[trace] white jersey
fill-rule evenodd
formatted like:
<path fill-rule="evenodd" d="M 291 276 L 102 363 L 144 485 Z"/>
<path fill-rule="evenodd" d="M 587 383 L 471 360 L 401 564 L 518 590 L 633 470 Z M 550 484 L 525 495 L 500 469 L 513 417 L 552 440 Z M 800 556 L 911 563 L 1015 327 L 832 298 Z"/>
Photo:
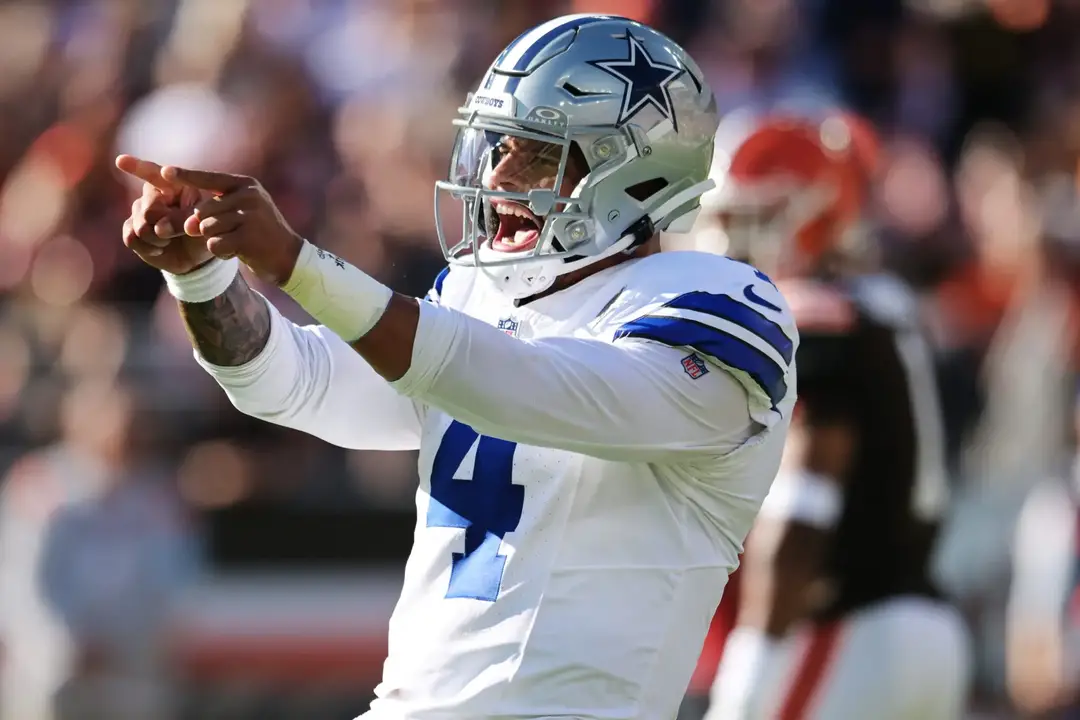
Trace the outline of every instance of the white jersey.
<path fill-rule="evenodd" d="M 390 623 L 389 653 L 368 719 L 616 718 L 657 720 L 674 717 L 727 580 L 778 467 L 795 393 L 796 330 L 785 301 L 764 275 L 724 257 L 689 252 L 659 254 L 621 264 L 519 308 L 496 291 L 481 271 L 459 267 L 441 275 L 421 312 L 411 369 L 397 382 L 385 383 L 346 344 L 324 328 L 297 328 L 275 312 L 270 341 L 260 357 L 237 369 L 207 366 L 238 408 L 257 417 L 300 429 L 347 448 L 420 449 L 416 531 L 400 599 Z"/>

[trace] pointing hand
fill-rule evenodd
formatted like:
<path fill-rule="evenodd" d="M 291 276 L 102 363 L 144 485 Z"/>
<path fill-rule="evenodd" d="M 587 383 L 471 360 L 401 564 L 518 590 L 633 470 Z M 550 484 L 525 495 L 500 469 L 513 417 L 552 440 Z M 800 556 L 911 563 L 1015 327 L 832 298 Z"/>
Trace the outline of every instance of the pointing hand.
<path fill-rule="evenodd" d="M 184 226 L 187 233 L 201 238 L 207 251 L 220 258 L 237 257 L 262 279 L 279 286 L 288 281 L 304 242 L 287 223 L 266 191 L 256 179 L 247 176 L 166 166 L 159 173 L 166 183 L 192 195 L 197 194 L 203 198 L 194 207 Z"/>
<path fill-rule="evenodd" d="M 185 234 L 186 223 L 202 195 L 197 189 L 171 182 L 161 175 L 162 168 L 158 164 L 128 155 L 120 155 L 116 160 L 116 166 L 122 171 L 143 181 L 141 196 L 132 204 L 130 217 L 124 222 L 123 243 L 151 266 L 175 274 L 183 274 L 197 268 L 212 257 L 201 238 L 189 236 L 198 233 L 198 224 L 193 222 L 187 228 L 195 232 Z"/>

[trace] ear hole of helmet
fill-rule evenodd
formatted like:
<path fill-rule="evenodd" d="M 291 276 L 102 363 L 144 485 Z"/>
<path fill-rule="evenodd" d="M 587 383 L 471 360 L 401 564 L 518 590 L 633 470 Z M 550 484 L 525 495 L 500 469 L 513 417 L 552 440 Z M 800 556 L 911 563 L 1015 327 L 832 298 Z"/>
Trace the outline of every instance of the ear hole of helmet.
<path fill-rule="evenodd" d="M 643 181 L 629 187 L 625 188 L 625 192 L 631 197 L 639 202 L 644 202 L 668 186 L 668 181 L 663 178 L 654 178 L 649 180 Z"/>

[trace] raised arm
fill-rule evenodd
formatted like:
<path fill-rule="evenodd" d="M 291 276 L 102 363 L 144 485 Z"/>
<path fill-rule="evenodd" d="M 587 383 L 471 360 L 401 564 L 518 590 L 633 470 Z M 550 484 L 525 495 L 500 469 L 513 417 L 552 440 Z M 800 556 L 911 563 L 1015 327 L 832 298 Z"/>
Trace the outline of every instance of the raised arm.
<path fill-rule="evenodd" d="M 555 337 L 532 341 L 518 340 L 470 316 L 423 303 L 419 307 L 410 369 L 392 385 L 400 392 L 441 409 L 480 432 L 522 443 L 564 449 L 599 457 L 655 463 L 695 454 L 717 456 L 740 446 L 752 433 L 745 391 L 733 377 L 717 369 L 693 379 L 684 371 L 681 360 L 688 352 L 645 341 L 631 340 L 614 344 L 589 338 Z M 410 325 L 403 318 L 399 324 L 394 316 L 410 312 L 404 302 L 386 312 L 388 327 Z M 362 351 L 378 337 L 352 344 Z"/>
<path fill-rule="evenodd" d="M 227 218 L 200 218 L 194 209 L 201 203 L 219 203 L 218 197 L 166 180 L 158 165 L 123 155 L 116 161 L 119 168 L 145 181 L 142 194 L 133 204 L 131 217 L 125 222 L 124 243 L 150 265 L 161 270 L 177 302 L 198 360 L 223 387 L 234 404 L 246 414 L 307 432 L 344 447 L 379 449 L 413 449 L 419 444 L 419 421 L 416 405 L 398 394 L 337 336 L 321 327 L 300 328 L 285 319 L 239 275 L 237 259 L 220 260 L 210 249 L 229 231 Z M 276 258 L 288 255 L 289 248 L 278 245 Z"/>
<path fill-rule="evenodd" d="M 167 180 L 156 163 L 121 154 L 116 161 L 117 168 L 142 182 L 141 195 L 133 202 L 130 215 L 123 227 L 123 243 L 147 264 L 163 272 L 171 290 L 178 300 L 180 312 L 193 345 L 200 355 L 212 363 L 224 366 L 241 366 L 256 357 L 266 344 L 270 334 L 270 313 L 266 303 L 249 287 L 243 276 L 212 272 L 220 263 L 209 249 L 193 210 L 200 201 L 212 199 L 212 194 Z"/>
<path fill-rule="evenodd" d="M 441 410 L 485 434 L 517 442 L 574 451 L 597 457 L 653 462 L 721 455 L 739 446 L 755 432 L 744 387 L 729 374 L 717 368 L 694 379 L 685 372 L 682 362 L 688 351 L 632 337 L 612 343 L 584 337 L 557 337 L 528 341 L 511 337 L 482 321 L 454 309 L 393 294 L 355 268 L 306 244 L 285 289 L 316 317 L 320 317 L 342 337 L 356 338 L 349 344 L 401 394 Z"/>
<path fill-rule="evenodd" d="M 262 278 L 278 284 L 320 322 L 351 346 L 364 361 L 404 396 L 441 409 L 479 431 L 515 441 L 581 452 L 599 457 L 659 461 L 692 455 L 718 455 L 739 445 L 756 430 L 743 386 L 721 369 L 693 382 L 679 365 L 686 352 L 646 340 L 609 343 L 589 339 L 565 338 L 528 342 L 512 338 L 464 313 L 397 295 L 364 272 L 296 237 L 258 181 L 243 176 L 167 167 L 160 174 L 169 181 L 216 194 L 195 206 L 193 215 L 210 251 L 219 257 L 238 257 Z M 363 407 L 363 397 L 341 393 Z"/>
<path fill-rule="evenodd" d="M 265 347 L 271 332 L 271 312 L 265 300 L 251 288 L 243 276 L 237 273 L 231 283 L 222 294 L 203 302 L 188 302 L 178 301 L 179 311 L 193 346 L 201 358 L 213 365 L 231 367 L 243 365 L 255 359 Z"/>
<path fill-rule="evenodd" d="M 199 362 L 223 388 L 234 406 L 248 415 L 314 435 L 338 446 L 356 449 L 407 450 L 419 447 L 420 419 L 417 404 L 399 394 L 338 336 L 321 326 L 300 327 L 288 320 L 261 295 L 249 287 L 237 270 L 237 262 L 217 261 L 195 272 L 210 275 L 231 272 L 234 276 L 224 292 L 205 302 L 179 302 Z M 199 278 L 167 276 L 170 286 L 198 282 Z"/>
<path fill-rule="evenodd" d="M 661 461 L 689 453 L 713 455 L 736 448 L 752 433 L 745 390 L 729 374 L 716 370 L 692 380 L 680 364 L 687 351 L 635 339 L 611 343 L 582 338 L 553 338 L 530 342 L 516 339 L 462 312 L 396 295 L 375 327 L 350 345 L 326 328 L 296 328 L 250 289 L 238 290 L 235 282 L 212 302 L 183 306 L 190 328 L 192 310 L 198 307 L 193 339 L 207 369 L 223 386 L 236 406 L 250 415 L 307 431 L 338 444 L 348 444 L 351 436 L 378 440 L 379 448 L 394 444 L 409 419 L 416 424 L 416 404 L 436 406 L 481 433 L 523 443 L 575 451 L 599 457 Z M 235 360 L 246 363 L 239 367 L 213 367 Z M 260 327 L 263 312 L 268 312 L 264 340 Z M 393 436 L 378 437 L 381 428 L 393 429 Z"/>

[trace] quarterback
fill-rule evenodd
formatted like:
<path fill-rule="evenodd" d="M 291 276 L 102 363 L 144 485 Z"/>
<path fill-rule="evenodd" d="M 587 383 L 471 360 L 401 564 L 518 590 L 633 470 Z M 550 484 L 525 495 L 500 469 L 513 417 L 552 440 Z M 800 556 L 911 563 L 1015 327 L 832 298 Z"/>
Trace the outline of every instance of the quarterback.
<path fill-rule="evenodd" d="M 714 98 L 697 65 L 672 40 L 641 24 L 612 16 L 576 15 L 552 20 L 521 35 L 498 56 L 461 111 L 448 176 L 435 187 L 437 233 L 449 265 L 423 300 L 397 295 L 359 269 L 297 237 L 258 182 L 248 177 L 171 167 L 121 155 L 117 166 L 145 182 L 124 229 L 125 244 L 164 275 L 190 333 L 197 359 L 241 411 L 348 448 L 420 450 L 415 540 L 390 628 L 389 653 L 368 719 L 607 718 L 662 720 L 674 716 L 741 545 L 776 474 L 795 397 L 796 332 L 787 305 L 768 277 L 743 263 L 699 253 L 658 253 L 660 231 L 688 232 L 706 189 L 718 118 Z M 288 321 L 237 274 L 240 262 L 293 297 L 321 324 L 302 328 Z M 442 227 L 439 203 L 458 203 L 462 227 Z"/>

